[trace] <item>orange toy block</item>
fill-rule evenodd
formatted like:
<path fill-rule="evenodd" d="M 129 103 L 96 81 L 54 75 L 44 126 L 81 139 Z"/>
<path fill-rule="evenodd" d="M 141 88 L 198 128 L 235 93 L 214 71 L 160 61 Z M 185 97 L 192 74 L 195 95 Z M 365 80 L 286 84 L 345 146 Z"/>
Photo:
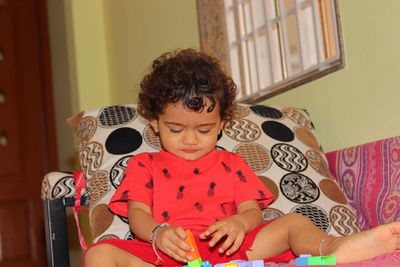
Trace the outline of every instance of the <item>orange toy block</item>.
<path fill-rule="evenodd" d="M 189 255 L 192 256 L 192 260 L 197 260 L 195 259 L 201 258 L 199 251 L 197 246 L 193 235 L 191 231 L 192 230 L 186 229 L 188 230 L 185 230 L 187 237 L 186 243 L 195 249 L 194 250 L 193 252 L 188 252 Z"/>

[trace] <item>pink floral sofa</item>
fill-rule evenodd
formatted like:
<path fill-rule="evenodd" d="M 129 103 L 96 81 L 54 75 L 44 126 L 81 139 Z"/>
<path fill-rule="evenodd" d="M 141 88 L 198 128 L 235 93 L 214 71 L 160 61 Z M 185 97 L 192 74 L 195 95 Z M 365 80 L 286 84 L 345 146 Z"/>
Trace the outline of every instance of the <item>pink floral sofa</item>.
<path fill-rule="evenodd" d="M 259 178 L 274 195 L 275 199 L 271 205 L 263 209 L 263 219 L 267 221 L 290 212 L 300 213 L 310 218 L 316 226 L 330 234 L 340 236 L 351 234 L 384 223 L 400 220 L 400 136 L 326 153 L 322 149 L 310 116 L 306 110 L 299 108 L 241 104 L 236 107 L 235 118 L 225 125 L 219 137 L 217 148 L 240 153 Z M 135 104 L 107 107 L 81 112 L 69 120 L 77 139 L 81 168 L 85 180 L 74 180 L 74 174 L 56 171 L 48 174 L 43 178 L 42 195 L 45 204 L 46 230 L 49 266 L 65 267 L 69 266 L 67 232 L 65 224 L 65 208 L 80 205 L 88 206 L 92 240 L 89 243 L 109 238 L 130 239 L 135 238 L 128 228 L 127 219 L 111 213 L 108 208 L 108 202 L 123 178 L 127 162 L 134 155 L 144 151 L 158 151 L 161 147 L 160 141 L 146 121 L 138 115 Z M 392 253 L 366 261 L 341 266 L 399 266 L 400 253 Z M 295 263 L 266 263 L 265 266 L 293 266 Z M 76 181 L 84 187 L 76 191 Z"/>
<path fill-rule="evenodd" d="M 356 213 L 361 229 L 366 230 L 375 226 L 395 221 L 400 221 L 400 136 L 397 136 L 335 151 L 329 152 L 325 154 L 328 161 L 330 171 L 335 178 L 344 193 L 349 204 Z M 366 261 L 352 264 L 340 265 L 339 266 L 400 266 L 400 252 L 380 256 Z"/>

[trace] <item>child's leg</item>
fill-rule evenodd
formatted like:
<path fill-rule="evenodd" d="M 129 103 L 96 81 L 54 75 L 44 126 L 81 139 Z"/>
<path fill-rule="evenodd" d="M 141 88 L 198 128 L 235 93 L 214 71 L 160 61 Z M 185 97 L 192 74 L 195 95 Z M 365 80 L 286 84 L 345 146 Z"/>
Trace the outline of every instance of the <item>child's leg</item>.
<path fill-rule="evenodd" d="M 338 263 L 352 262 L 374 257 L 386 253 L 400 251 L 400 222 L 383 225 L 367 231 L 343 237 L 330 237 L 324 232 L 314 225 L 309 219 L 304 216 L 296 214 L 288 214 L 278 218 L 260 231 L 255 239 L 252 247 L 247 253 L 249 259 L 256 259 L 269 258 L 280 254 L 289 249 L 296 255 L 305 254 L 309 254 L 319 256 L 321 251 L 323 255 L 335 255 Z"/>
<path fill-rule="evenodd" d="M 305 216 L 293 213 L 289 213 L 276 219 L 262 229 L 257 235 L 250 250 L 247 253 L 249 260 L 258 259 L 269 258 L 277 256 L 290 249 L 292 250 L 295 255 L 306 254 L 319 255 L 318 248 L 319 250 L 319 245 L 322 239 L 327 237 L 327 234 L 317 227 Z"/>
<path fill-rule="evenodd" d="M 155 266 L 150 264 L 131 254 L 119 248 L 109 244 L 100 244 L 90 248 L 85 255 L 84 262 L 85 260 L 85 267 L 117 267 L 121 266 L 128 267 L 144 267 Z"/>

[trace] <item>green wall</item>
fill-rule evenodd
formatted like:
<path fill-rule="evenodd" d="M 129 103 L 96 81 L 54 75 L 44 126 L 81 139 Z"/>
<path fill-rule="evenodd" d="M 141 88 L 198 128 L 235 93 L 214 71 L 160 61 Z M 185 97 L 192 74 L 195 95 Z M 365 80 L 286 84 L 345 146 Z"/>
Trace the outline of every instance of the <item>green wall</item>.
<path fill-rule="evenodd" d="M 398 31 L 400 20 L 396 10 L 400 10 L 400 0 L 387 0 L 379 2 L 372 0 L 348 0 L 346 1 L 339 1 L 342 19 L 342 28 L 344 37 L 345 53 L 347 64 L 346 68 L 310 83 L 263 102 L 263 103 L 288 106 L 303 107 L 307 109 L 311 115 L 324 150 L 329 151 L 393 136 L 400 135 L 399 110 L 400 89 L 396 79 L 400 77 L 400 35 Z"/>

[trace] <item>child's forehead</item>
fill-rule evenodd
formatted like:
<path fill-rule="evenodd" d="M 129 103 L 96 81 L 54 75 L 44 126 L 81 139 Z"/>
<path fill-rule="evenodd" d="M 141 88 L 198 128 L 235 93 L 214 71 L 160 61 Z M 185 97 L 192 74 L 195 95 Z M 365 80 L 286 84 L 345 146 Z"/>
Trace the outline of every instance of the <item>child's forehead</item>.
<path fill-rule="evenodd" d="M 160 118 L 164 120 L 183 121 L 195 122 L 206 121 L 211 121 L 220 120 L 220 114 L 219 110 L 221 109 L 217 103 L 212 111 L 208 111 L 208 108 L 211 104 L 211 102 L 206 102 L 205 108 L 200 111 L 195 111 L 191 110 L 185 106 L 180 102 L 176 102 L 178 103 L 173 103 L 167 104 L 164 110 L 163 114 L 160 115 Z"/>

